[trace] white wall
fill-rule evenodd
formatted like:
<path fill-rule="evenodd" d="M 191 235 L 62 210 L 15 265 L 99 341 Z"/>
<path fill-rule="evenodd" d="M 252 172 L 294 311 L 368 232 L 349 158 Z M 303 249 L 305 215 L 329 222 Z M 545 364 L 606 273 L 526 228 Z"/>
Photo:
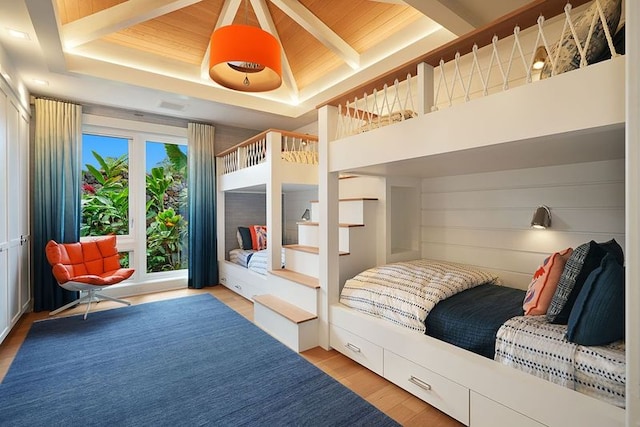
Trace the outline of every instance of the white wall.
<path fill-rule="evenodd" d="M 577 246 L 592 239 L 600 242 L 615 238 L 623 248 L 625 244 L 625 160 L 616 160 L 425 179 L 422 181 L 421 246 L 422 257 L 462 262 L 485 267 L 498 272 L 506 285 L 526 288 L 534 271 L 546 256 L 556 251 Z M 552 215 L 552 228 L 545 230 L 535 230 L 528 226 L 537 205 L 549 205 Z"/>

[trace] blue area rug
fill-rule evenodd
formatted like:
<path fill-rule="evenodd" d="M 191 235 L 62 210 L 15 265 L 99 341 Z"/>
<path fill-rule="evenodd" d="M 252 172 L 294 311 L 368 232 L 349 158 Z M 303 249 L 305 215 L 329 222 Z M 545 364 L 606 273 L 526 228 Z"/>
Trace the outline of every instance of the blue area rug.
<path fill-rule="evenodd" d="M 0 426 L 71 426 L 75 425 L 154 426 L 162 425 L 181 426 L 279 426 L 284 425 L 317 426 L 384 426 L 397 424 L 377 409 L 209 294 L 194 296 L 92 313 L 84 322 L 80 316 L 35 322 L 0 388 Z"/>

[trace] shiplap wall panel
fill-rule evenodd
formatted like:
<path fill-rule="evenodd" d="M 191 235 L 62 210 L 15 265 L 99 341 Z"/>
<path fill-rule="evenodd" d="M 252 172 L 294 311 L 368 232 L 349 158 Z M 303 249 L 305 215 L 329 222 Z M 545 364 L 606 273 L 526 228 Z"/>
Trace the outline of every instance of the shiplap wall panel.
<path fill-rule="evenodd" d="M 461 175 L 430 178 L 427 183 L 430 189 L 438 188 L 439 185 L 447 185 L 447 191 L 471 191 L 477 189 L 505 189 L 528 188 L 534 185 L 538 187 L 558 186 L 560 182 L 566 185 L 582 183 L 583 174 L 578 171 L 589 167 L 590 163 L 581 163 L 577 164 L 568 164 L 535 168 L 535 174 L 528 173 L 524 170 L 507 170 L 495 172 L 487 172 L 482 174 L 482 180 L 475 183 L 470 183 L 467 175 Z M 602 166 L 595 168 L 590 168 L 588 172 L 589 178 L 588 182 L 593 183 L 622 182 L 625 178 L 625 164 L 623 159 L 598 162 Z M 532 179 L 535 179 L 535 184 L 532 184 Z"/>
<path fill-rule="evenodd" d="M 438 227 L 444 225 L 450 228 L 483 228 L 493 230 L 528 229 L 531 218 L 537 205 L 532 205 L 526 208 L 514 207 L 463 209 L 443 209 L 431 208 L 422 210 L 422 227 Z M 550 204 L 554 230 L 559 230 L 584 234 L 620 235 L 624 234 L 624 207 L 574 208 L 557 208 Z M 594 223 L 599 225 L 597 231 L 592 230 Z"/>
<path fill-rule="evenodd" d="M 600 208 L 614 206 L 624 206 L 624 186 L 620 186 L 620 182 L 611 182 L 607 183 L 577 183 L 573 184 L 541 187 L 517 188 L 517 195 L 512 188 L 448 192 L 427 193 L 423 199 L 423 207 L 435 206 L 453 209 L 462 209 L 470 205 L 479 207 L 508 208 L 528 207 L 534 205 L 543 204 L 553 207 L 561 207 L 565 208 L 578 207 Z M 575 200 L 584 201 L 579 205 L 575 205 Z"/>
<path fill-rule="evenodd" d="M 578 233 L 555 231 L 551 228 L 547 230 L 540 230 L 533 234 L 530 229 L 514 230 L 503 229 L 498 232 L 493 229 L 422 227 L 422 242 L 432 245 L 440 245 L 447 244 L 459 246 L 482 247 L 512 251 L 532 252 L 537 254 L 541 251 L 551 253 L 558 250 L 559 246 L 564 245 L 571 247 L 575 247 L 594 238 L 594 233 Z M 624 247 L 624 233 L 618 234 L 603 233 L 598 239 L 595 235 L 597 241 L 605 241 L 614 238 Z"/>
<path fill-rule="evenodd" d="M 497 272 L 507 285 L 525 288 L 536 268 L 550 253 L 587 242 L 592 239 L 600 242 L 615 238 L 624 248 L 625 240 L 624 160 L 598 162 L 424 179 L 422 183 L 421 206 L 421 249 L 423 257 L 463 262 L 485 267 Z M 552 213 L 552 227 L 547 230 L 535 230 L 528 227 L 534 210 L 540 204 L 548 205 Z"/>

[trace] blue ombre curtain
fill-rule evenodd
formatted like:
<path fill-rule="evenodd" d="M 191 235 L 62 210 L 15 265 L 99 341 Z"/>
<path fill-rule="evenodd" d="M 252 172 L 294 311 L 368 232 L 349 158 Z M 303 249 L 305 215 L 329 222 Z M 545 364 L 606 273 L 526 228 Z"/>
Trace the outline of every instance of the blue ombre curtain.
<path fill-rule="evenodd" d="M 82 136 L 82 106 L 48 99 L 35 99 L 35 133 L 32 150 L 33 156 L 33 234 L 34 311 L 53 310 L 76 299 L 76 293 L 65 290 L 59 286 L 52 275 L 51 268 L 45 256 L 45 246 L 50 239 L 59 242 L 75 242 L 79 240 L 80 220 L 80 181 L 81 165 L 80 152 Z"/>
<path fill-rule="evenodd" d="M 188 181 L 188 242 L 189 250 L 188 273 L 188 287 L 193 288 L 200 288 L 219 284 L 218 274 L 216 234 L 216 176 L 214 146 L 214 126 L 196 123 L 188 123 L 188 172 L 189 176 Z"/>

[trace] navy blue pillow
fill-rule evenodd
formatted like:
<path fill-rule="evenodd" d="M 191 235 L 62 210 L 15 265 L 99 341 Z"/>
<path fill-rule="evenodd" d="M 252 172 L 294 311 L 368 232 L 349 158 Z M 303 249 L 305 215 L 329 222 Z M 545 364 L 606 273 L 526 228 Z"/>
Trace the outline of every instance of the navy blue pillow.
<path fill-rule="evenodd" d="M 241 249 L 247 250 L 251 250 L 253 248 L 251 235 L 250 230 L 248 227 L 243 227 L 241 226 L 237 228 L 239 232 L 242 240 Z"/>
<path fill-rule="evenodd" d="M 582 288 L 569 317 L 567 335 L 568 340 L 577 344 L 586 345 L 603 345 L 623 339 L 625 335 L 625 291 L 624 268 L 619 264 L 614 255 L 607 253 L 598 267 L 590 273 Z"/>
<path fill-rule="evenodd" d="M 561 276 L 546 315 L 548 322 L 555 324 L 567 324 L 571 312 L 577 298 L 587 278 L 592 271 L 599 266 L 606 253 L 610 253 L 622 267 L 624 264 L 624 255 L 621 246 L 613 239 L 603 243 L 597 243 L 593 240 L 577 247 L 568 259 Z"/>

